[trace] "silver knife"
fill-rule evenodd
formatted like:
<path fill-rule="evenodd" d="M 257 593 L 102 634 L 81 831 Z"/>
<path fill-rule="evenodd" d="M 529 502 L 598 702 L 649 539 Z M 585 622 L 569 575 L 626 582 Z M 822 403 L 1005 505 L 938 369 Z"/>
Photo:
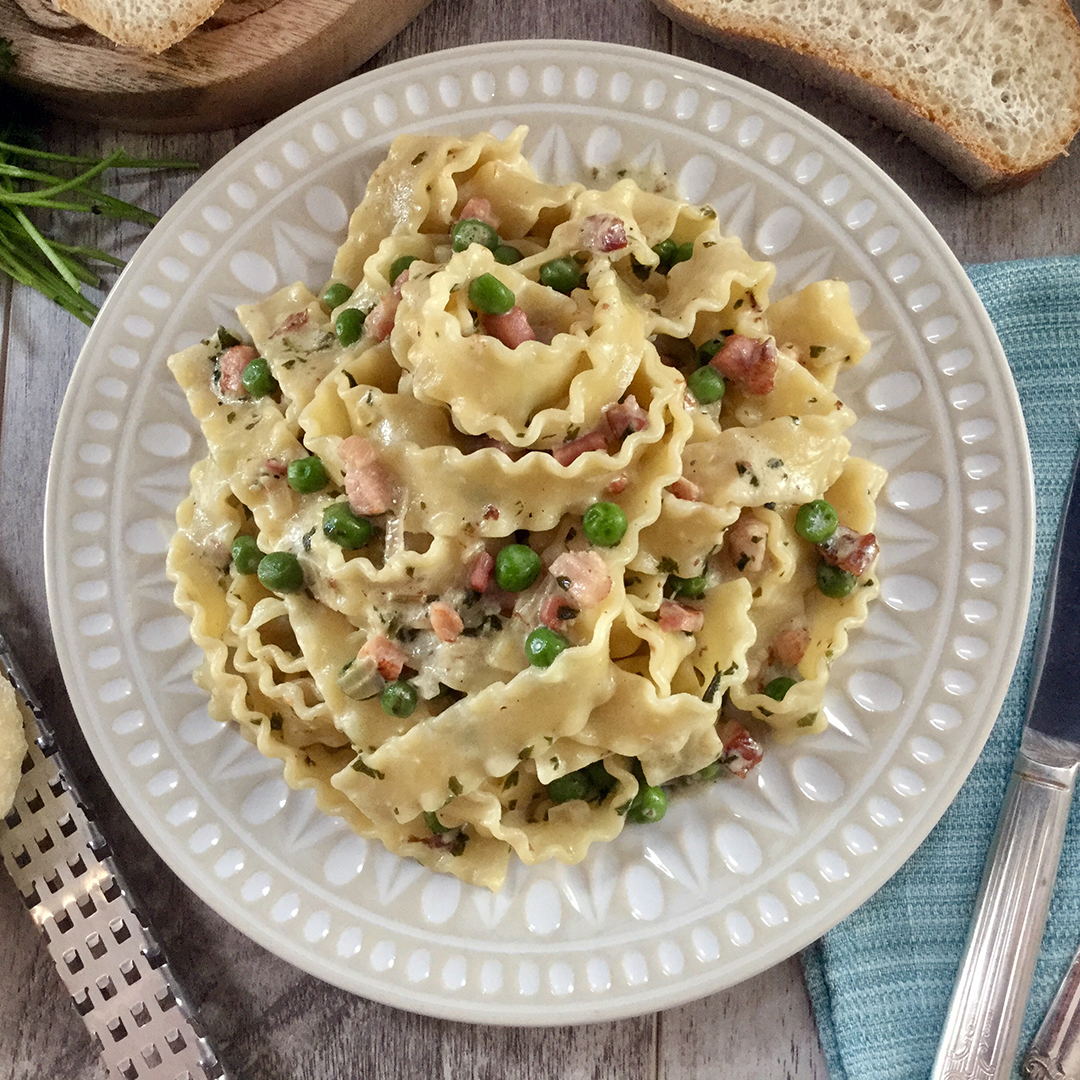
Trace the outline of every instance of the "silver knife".
<path fill-rule="evenodd" d="M 1075 955 L 1047 1014 L 1024 1058 L 1022 1073 L 1031 1080 L 1080 1080 L 1080 951 Z"/>
<path fill-rule="evenodd" d="M 932 1080 L 1002 1080 L 1010 1075 L 1016 1055 L 1021 1025 L 1054 884 L 1080 757 L 1080 549 L 1080 456 L 1075 463 L 1049 575 L 1032 670 L 1026 724 L 976 902 L 976 908 L 933 1069 Z"/>
<path fill-rule="evenodd" d="M 71 772 L 6 640 L 0 635 L 0 678 L 7 676 L 25 705 L 24 722 L 29 748 L 13 808 L 0 825 L 0 854 L 32 917 L 46 939 L 51 956 L 112 1077 L 122 1080 L 227 1080 L 225 1072 L 168 964 L 152 929 L 142 917 L 118 869 L 112 853 L 76 787 Z"/>

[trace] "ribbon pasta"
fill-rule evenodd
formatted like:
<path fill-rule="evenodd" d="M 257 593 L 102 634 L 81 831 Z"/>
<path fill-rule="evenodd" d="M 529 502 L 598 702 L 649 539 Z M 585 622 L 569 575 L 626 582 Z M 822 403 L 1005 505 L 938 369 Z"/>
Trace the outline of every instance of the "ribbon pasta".
<path fill-rule="evenodd" d="M 782 738 L 823 729 L 827 671 L 876 593 L 871 530 L 883 471 L 852 456 L 844 433 L 855 417 L 833 392 L 837 375 L 867 351 L 842 282 L 818 282 L 774 304 L 768 297 L 774 269 L 720 233 L 714 213 L 619 180 L 605 192 L 539 182 L 521 153 L 524 128 L 505 139 L 400 136 L 372 177 L 333 267 L 332 309 L 300 283 L 237 312 L 250 347 L 225 330 L 168 360 L 205 435 L 210 454 L 195 466 L 168 556 L 168 573 L 205 659 L 196 674 L 215 719 L 235 722 L 264 754 L 282 759 L 289 784 L 315 790 L 320 807 L 398 854 L 497 890 L 512 852 L 525 862 L 581 860 L 592 842 L 616 837 L 648 789 L 752 768 L 766 726 Z M 810 542 L 795 526 L 800 506 L 827 499 L 862 562 L 852 571 L 832 541 Z M 481 280 L 513 306 L 497 312 L 475 287 Z M 507 548 L 530 572 L 516 578 L 499 559 Z M 275 557 L 294 577 L 263 573 Z M 354 529 L 348 541 L 333 526 L 341 517 Z"/>

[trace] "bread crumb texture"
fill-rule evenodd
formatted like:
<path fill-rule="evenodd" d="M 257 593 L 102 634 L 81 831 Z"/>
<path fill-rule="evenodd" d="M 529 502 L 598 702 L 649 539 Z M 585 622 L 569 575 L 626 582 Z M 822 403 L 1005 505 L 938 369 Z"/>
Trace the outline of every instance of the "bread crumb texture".
<path fill-rule="evenodd" d="M 901 100 L 923 119 L 941 127 L 979 157 L 1008 173 L 1036 169 L 1063 153 L 1080 126 L 1080 28 L 1066 0 L 893 0 L 868 4 L 861 0 L 661 0 L 661 6 L 697 29 L 735 45 L 753 43 L 778 46 L 827 65 L 841 75 L 855 75 Z"/>
<path fill-rule="evenodd" d="M 149 53 L 160 53 L 184 38 L 215 12 L 224 0 L 57 0 L 59 7 L 117 44 L 136 48 Z"/>

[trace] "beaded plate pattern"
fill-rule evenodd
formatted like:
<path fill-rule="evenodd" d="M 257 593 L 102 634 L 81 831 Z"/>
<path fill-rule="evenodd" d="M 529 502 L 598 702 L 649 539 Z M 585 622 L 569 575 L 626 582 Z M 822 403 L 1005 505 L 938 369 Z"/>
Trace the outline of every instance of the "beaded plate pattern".
<path fill-rule="evenodd" d="M 1033 494 L 1023 421 L 1004 356 L 974 290 L 939 236 L 890 180 L 835 133 L 776 97 L 700 65 L 625 47 L 592 43 L 535 41 L 449 51 L 377 70 L 328 91 L 262 129 L 196 182 L 147 239 L 110 295 L 76 367 L 57 430 L 46 500 L 46 565 L 51 615 L 68 690 L 98 762 L 128 812 L 166 862 L 216 910 L 255 940 L 312 973 L 371 998 L 432 1015 L 485 1022 L 551 1024 L 625 1017 L 702 996 L 754 974 L 808 944 L 869 896 L 918 845 L 956 793 L 989 732 L 1018 652 L 1031 579 Z M 891 472 L 879 505 L 882 597 L 832 675 L 827 732 L 769 750 L 756 774 L 676 798 L 660 825 L 629 828 L 577 866 L 513 864 L 504 890 L 496 896 L 387 853 L 316 810 L 311 795 L 288 790 L 276 762 L 264 759 L 235 731 L 210 720 L 190 674 L 198 659 L 164 573 L 164 553 L 191 464 L 205 453 L 198 430 L 165 366 L 166 356 L 235 321 L 233 310 L 297 279 L 320 288 L 368 176 L 398 132 L 507 133 L 518 122 L 531 126 L 525 152 L 544 180 L 600 183 L 620 168 L 664 172 L 686 199 L 713 203 L 725 229 L 779 268 L 774 298 L 823 276 L 845 279 L 874 348 L 839 388 L 856 410 L 855 449 Z"/>

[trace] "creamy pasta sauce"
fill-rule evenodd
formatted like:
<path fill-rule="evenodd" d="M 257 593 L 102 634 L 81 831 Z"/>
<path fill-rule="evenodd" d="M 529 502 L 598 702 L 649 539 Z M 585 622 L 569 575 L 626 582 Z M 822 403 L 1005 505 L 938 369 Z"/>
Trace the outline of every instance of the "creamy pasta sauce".
<path fill-rule="evenodd" d="M 169 572 L 205 659 L 196 676 L 217 719 L 237 723 L 265 754 L 282 759 L 289 784 L 315 790 L 321 807 L 396 852 L 472 882 L 499 888 L 511 853 L 526 862 L 582 859 L 591 843 L 662 815 L 666 789 L 693 782 L 741 783 L 772 738 L 815 732 L 827 724 L 820 703 L 830 667 L 877 591 L 872 518 L 883 471 L 849 454 L 852 413 L 833 392 L 837 376 L 867 351 L 842 282 L 824 281 L 772 303 L 773 270 L 719 231 L 715 213 L 620 181 L 605 192 L 539 182 L 521 154 L 522 128 L 507 139 L 400 136 L 370 181 L 322 297 L 298 283 L 237 312 L 243 330 L 221 331 L 168 361 L 208 441 L 168 555 Z"/>

